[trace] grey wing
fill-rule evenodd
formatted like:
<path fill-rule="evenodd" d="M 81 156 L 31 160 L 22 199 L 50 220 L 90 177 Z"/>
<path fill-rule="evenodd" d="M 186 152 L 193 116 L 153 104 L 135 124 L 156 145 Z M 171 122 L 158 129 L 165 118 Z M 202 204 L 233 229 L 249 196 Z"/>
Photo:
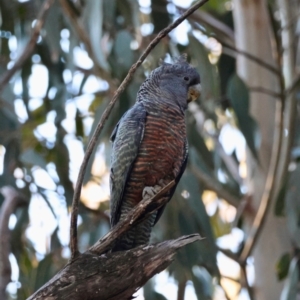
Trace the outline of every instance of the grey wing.
<path fill-rule="evenodd" d="M 146 119 L 146 111 L 142 103 L 136 103 L 130 110 L 125 113 L 115 128 L 112 134 L 111 139 L 113 143 L 112 147 L 111 162 L 110 184 L 111 198 L 110 202 L 111 218 L 111 227 L 118 223 L 120 216 L 120 212 L 124 190 L 134 162 L 138 154 L 139 149 L 143 136 Z"/>

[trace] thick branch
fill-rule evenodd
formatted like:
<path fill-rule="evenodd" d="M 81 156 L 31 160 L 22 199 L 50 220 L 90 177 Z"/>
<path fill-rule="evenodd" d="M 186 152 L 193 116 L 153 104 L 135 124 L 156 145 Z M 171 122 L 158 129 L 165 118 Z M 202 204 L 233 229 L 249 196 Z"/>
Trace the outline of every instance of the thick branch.
<path fill-rule="evenodd" d="M 128 251 L 114 252 L 99 256 L 99 255 L 87 252 L 78 256 L 73 262 L 69 264 L 53 278 L 50 282 L 45 285 L 27 300 L 39 300 L 43 299 L 60 300 L 66 299 L 81 300 L 81 299 L 92 300 L 97 299 L 106 300 L 132 299 L 132 295 L 150 279 L 151 277 L 165 269 L 172 261 L 177 250 L 190 243 L 200 240 L 198 233 L 193 235 L 184 236 L 176 240 L 166 241 L 156 245 L 142 246 Z"/>
<path fill-rule="evenodd" d="M 19 205 L 25 203 L 25 199 L 18 194 L 14 188 L 10 187 L 4 187 L 0 190 L 5 199 L 1 207 L 0 214 L 0 234 L 1 238 L 0 253 L 0 299 L 6 299 L 6 288 L 7 284 L 11 281 L 11 267 L 9 259 L 10 249 L 10 240 L 11 234 L 10 230 L 8 226 L 9 220 L 11 215 Z"/>
<path fill-rule="evenodd" d="M 97 140 L 102 130 L 106 120 L 111 112 L 116 102 L 120 95 L 125 89 L 129 83 L 133 76 L 136 70 L 142 63 L 149 54 L 155 47 L 163 37 L 164 37 L 169 33 L 181 23 L 190 15 L 199 8 L 205 4 L 209 0 L 202 0 L 193 5 L 193 6 L 184 13 L 173 23 L 164 29 L 154 38 L 140 57 L 138 61 L 131 67 L 126 77 L 121 84 L 115 93 L 114 96 L 109 103 L 100 120 L 88 145 L 79 173 L 75 189 L 73 198 L 71 218 L 70 235 L 71 261 L 78 255 L 77 229 L 78 209 L 79 200 L 80 198 L 82 184 L 87 166 L 88 162 L 97 142 Z"/>
<path fill-rule="evenodd" d="M 0 79 L 0 91 L 4 90 L 3 89 L 15 73 L 15 72 L 19 70 L 32 53 L 34 49 L 41 30 L 44 24 L 47 14 L 47 13 L 54 2 L 54 0 L 46 0 L 43 5 L 39 13 L 33 29 L 31 37 L 23 52 L 14 64 L 12 68 L 6 71 L 4 74 Z"/>
<path fill-rule="evenodd" d="M 166 268 L 171 262 L 176 250 L 189 243 L 200 240 L 200 236 L 196 234 L 165 242 L 155 245 L 145 245 L 126 251 L 109 253 L 109 250 L 113 247 L 115 240 L 132 227 L 145 219 L 150 214 L 166 203 L 166 197 L 161 197 L 170 189 L 174 186 L 175 181 L 172 181 L 158 192 L 155 196 L 149 199 L 144 199 L 136 206 L 132 210 L 123 221 L 118 223 L 107 235 L 90 248 L 84 254 L 79 254 L 72 260 L 55 276 L 27 300 L 48 299 L 46 300 L 65 299 L 92 299 L 107 299 L 111 300 L 124 299 L 132 299 L 131 297 L 134 292 L 146 283 L 152 276 Z"/>

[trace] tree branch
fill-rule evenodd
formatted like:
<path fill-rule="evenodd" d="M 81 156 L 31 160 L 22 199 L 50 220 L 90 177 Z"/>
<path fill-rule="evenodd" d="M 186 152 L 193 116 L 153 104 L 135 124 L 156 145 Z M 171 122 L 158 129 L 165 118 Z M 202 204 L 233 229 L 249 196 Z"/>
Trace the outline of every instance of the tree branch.
<path fill-rule="evenodd" d="M 26 300 L 38 300 L 45 299 L 54 300 L 69 299 L 78 300 L 85 299 L 94 300 L 98 299 L 105 300 L 118 300 L 122 299 L 127 300 L 132 299 L 132 295 L 150 279 L 151 277 L 165 269 L 173 260 L 177 250 L 190 243 L 200 240 L 200 236 L 197 234 L 186 236 L 174 240 L 166 241 L 158 244 L 146 246 L 142 246 L 126 251 L 109 253 L 100 256 L 96 254 L 88 252 L 81 254 L 74 260 L 70 263 L 53 278 L 30 297 Z"/>
<path fill-rule="evenodd" d="M 225 189 L 222 186 L 218 181 L 202 172 L 200 172 L 196 166 L 191 165 L 190 168 L 192 172 L 198 180 L 202 183 L 210 190 L 215 192 L 219 197 L 223 199 L 236 208 L 239 207 L 241 201 L 236 197 L 230 193 Z"/>
<path fill-rule="evenodd" d="M 11 215 L 19 205 L 26 203 L 26 199 L 20 196 L 18 192 L 13 188 L 8 186 L 2 188 L 1 192 L 4 197 L 4 201 L 1 207 L 0 214 L 0 234 L 1 238 L 0 253 L 0 299 L 7 299 L 6 290 L 7 285 L 11 280 L 11 267 L 9 259 L 10 249 L 10 241 L 11 233 L 9 227 L 8 228 L 9 219 Z"/>
<path fill-rule="evenodd" d="M 90 252 L 96 253 L 99 255 L 104 253 L 111 249 L 114 245 L 115 240 L 120 237 L 123 233 L 127 231 L 133 226 L 141 222 L 147 218 L 147 216 L 155 211 L 165 204 L 168 200 L 164 198 L 159 198 L 163 195 L 175 185 L 175 181 L 174 180 L 168 184 L 164 187 L 155 195 L 152 198 L 143 200 L 127 214 L 126 218 L 118 223 L 111 229 L 109 233 L 102 238 L 91 247 L 89 249 Z M 144 213 L 147 211 L 147 214 Z"/>
<path fill-rule="evenodd" d="M 4 90 L 3 89 L 15 73 L 18 69 L 19 70 L 32 53 L 34 49 L 41 30 L 43 26 L 48 12 L 50 8 L 53 4 L 55 0 L 45 0 L 45 1 L 39 13 L 36 21 L 32 31 L 31 37 L 25 48 L 23 52 L 14 64 L 12 68 L 6 71 L 2 77 L 0 79 L 0 91 Z"/>
<path fill-rule="evenodd" d="M 106 120 L 111 112 L 116 102 L 120 95 L 125 89 L 129 83 L 133 76 L 136 70 L 142 63 L 155 46 L 159 43 L 159 41 L 175 28 L 181 23 L 190 15 L 200 7 L 204 5 L 209 0 L 203 0 L 199 1 L 184 13 L 173 23 L 161 31 L 150 43 L 139 59 L 130 69 L 127 75 L 115 93 L 104 112 L 92 136 L 87 148 L 79 173 L 74 193 L 73 199 L 71 216 L 70 237 L 71 259 L 72 261 L 78 254 L 77 227 L 78 211 L 78 207 L 81 191 L 82 184 L 89 159 L 97 142 L 97 140 L 102 130 Z"/>
<path fill-rule="evenodd" d="M 27 300 L 40 299 L 49 299 L 53 300 L 58 299 L 99 299 L 100 296 L 102 300 L 109 299 L 131 299 L 132 294 L 143 285 L 155 274 L 166 268 L 171 262 L 176 250 L 188 244 L 201 239 L 198 234 L 182 237 L 176 240 L 168 241 L 154 245 L 143 245 L 128 251 L 124 251 L 109 253 L 109 250 L 113 247 L 115 240 L 132 227 L 141 222 L 150 214 L 166 203 L 167 199 L 160 197 L 175 185 L 175 181 L 172 181 L 158 192 L 155 196 L 149 199 L 143 200 L 127 215 L 125 219 L 117 224 L 108 234 L 82 254 L 78 254 L 76 258 L 68 263 L 64 268 L 40 289 Z"/>

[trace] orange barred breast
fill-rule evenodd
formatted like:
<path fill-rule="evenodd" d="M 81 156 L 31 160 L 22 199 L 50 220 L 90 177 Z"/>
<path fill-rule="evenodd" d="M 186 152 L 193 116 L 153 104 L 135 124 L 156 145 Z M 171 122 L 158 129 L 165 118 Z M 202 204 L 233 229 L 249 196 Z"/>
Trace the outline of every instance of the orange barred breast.
<path fill-rule="evenodd" d="M 147 118 L 145 126 L 144 135 L 137 158 L 134 164 L 124 192 L 123 201 L 128 201 L 133 205 L 135 205 L 142 200 L 142 194 L 144 187 L 156 185 L 162 179 L 170 181 L 176 178 L 180 171 L 185 155 L 185 151 L 186 130 L 185 121 L 183 115 L 171 116 L 161 116 L 150 114 Z"/>

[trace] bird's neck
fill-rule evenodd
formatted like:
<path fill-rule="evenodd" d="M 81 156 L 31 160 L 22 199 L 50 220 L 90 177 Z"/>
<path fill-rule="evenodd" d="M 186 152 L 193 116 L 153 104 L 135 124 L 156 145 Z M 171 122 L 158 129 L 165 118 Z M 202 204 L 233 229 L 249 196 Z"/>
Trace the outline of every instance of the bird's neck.
<path fill-rule="evenodd" d="M 161 110 L 162 112 L 167 111 L 171 111 L 175 114 L 184 115 L 187 105 L 183 107 L 180 103 L 179 100 L 187 95 L 178 95 L 178 93 L 166 90 L 162 90 L 159 86 L 158 81 L 151 79 L 153 80 L 146 80 L 141 86 L 139 91 L 137 95 L 137 102 L 142 102 L 149 112 L 149 110 L 157 111 Z M 181 103 L 183 103 L 186 101 L 182 101 Z"/>

